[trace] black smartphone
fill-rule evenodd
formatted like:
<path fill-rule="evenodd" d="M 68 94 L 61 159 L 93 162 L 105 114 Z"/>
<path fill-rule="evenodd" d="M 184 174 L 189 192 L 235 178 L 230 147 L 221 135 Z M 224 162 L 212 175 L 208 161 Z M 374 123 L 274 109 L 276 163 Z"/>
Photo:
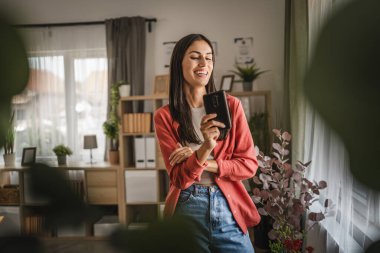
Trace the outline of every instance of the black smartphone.
<path fill-rule="evenodd" d="M 230 129 L 231 127 L 231 121 L 230 112 L 227 101 L 225 92 L 222 90 L 219 91 L 210 93 L 203 96 L 204 105 L 206 113 L 209 114 L 215 113 L 218 115 L 217 116 L 214 120 L 224 123 L 226 127 L 223 129 Z"/>

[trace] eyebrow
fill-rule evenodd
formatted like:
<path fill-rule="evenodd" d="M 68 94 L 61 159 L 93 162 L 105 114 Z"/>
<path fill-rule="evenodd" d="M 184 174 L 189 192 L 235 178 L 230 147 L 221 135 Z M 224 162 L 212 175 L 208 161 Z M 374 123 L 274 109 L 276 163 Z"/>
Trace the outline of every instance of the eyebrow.
<path fill-rule="evenodd" d="M 197 51 L 192 51 L 190 52 L 189 53 L 189 54 L 193 53 L 202 54 L 201 52 Z M 212 54 L 210 55 L 214 54 L 212 52 L 209 52 L 205 54 Z"/>

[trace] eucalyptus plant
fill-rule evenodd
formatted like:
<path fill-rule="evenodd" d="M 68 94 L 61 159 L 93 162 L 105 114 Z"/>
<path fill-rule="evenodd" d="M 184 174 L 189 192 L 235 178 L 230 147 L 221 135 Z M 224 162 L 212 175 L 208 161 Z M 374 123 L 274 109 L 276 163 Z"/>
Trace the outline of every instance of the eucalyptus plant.
<path fill-rule="evenodd" d="M 327 188 L 327 183 L 322 180 L 318 182 L 312 182 L 304 176 L 305 171 L 311 163 L 311 161 L 305 163 L 298 161 L 294 167 L 290 164 L 290 152 L 288 148 L 291 140 L 291 136 L 288 132 L 275 129 L 273 130 L 276 140 L 273 144 L 273 157 L 267 156 L 256 147 L 256 152 L 259 165 L 259 170 L 257 174 L 253 179 L 256 186 L 253 190 L 253 201 L 259 206 L 258 210 L 261 215 L 270 216 L 273 220 L 273 228 L 268 234 L 269 238 L 275 241 L 270 243 L 271 252 L 290 252 L 295 253 L 301 252 L 301 248 L 306 232 L 301 225 L 304 215 L 309 211 L 309 207 L 317 200 L 321 190 Z M 309 212 L 307 216 L 309 223 L 307 230 L 333 212 L 331 200 L 326 199 L 324 203 L 324 209 L 319 212 Z"/>

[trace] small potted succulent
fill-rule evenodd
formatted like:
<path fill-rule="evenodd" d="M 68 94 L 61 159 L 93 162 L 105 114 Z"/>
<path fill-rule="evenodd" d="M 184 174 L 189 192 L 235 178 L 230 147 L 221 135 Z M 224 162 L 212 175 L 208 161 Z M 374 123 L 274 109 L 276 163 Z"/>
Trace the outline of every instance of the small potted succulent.
<path fill-rule="evenodd" d="M 61 144 L 56 146 L 53 149 L 53 151 L 57 157 L 58 165 L 66 165 L 66 159 L 67 155 L 71 155 L 72 154 L 72 150 L 67 146 Z"/>
<path fill-rule="evenodd" d="M 251 63 L 253 64 L 246 64 L 245 66 L 241 66 L 237 64 L 235 64 L 235 70 L 233 70 L 229 71 L 235 74 L 241 78 L 242 79 L 236 82 L 242 82 L 243 84 L 243 90 L 246 91 L 252 91 L 253 85 L 253 81 L 257 79 L 260 75 L 268 71 L 268 70 L 261 71 L 257 66 L 255 62 Z"/>

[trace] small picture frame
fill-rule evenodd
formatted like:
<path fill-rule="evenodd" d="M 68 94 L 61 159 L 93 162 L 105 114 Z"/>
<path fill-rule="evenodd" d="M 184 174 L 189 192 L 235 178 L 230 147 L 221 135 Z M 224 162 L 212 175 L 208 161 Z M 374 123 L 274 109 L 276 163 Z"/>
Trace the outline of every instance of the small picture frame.
<path fill-rule="evenodd" d="M 222 75 L 220 90 L 228 91 L 232 91 L 232 88 L 234 79 L 234 75 L 224 75 L 223 77 Z"/>
<path fill-rule="evenodd" d="M 28 166 L 34 164 L 36 159 L 36 147 L 29 147 L 27 148 L 23 148 L 23 151 L 21 165 L 24 166 Z"/>
<path fill-rule="evenodd" d="M 154 90 L 153 94 L 158 94 L 169 95 L 169 75 L 157 75 L 156 77 L 155 75 Z"/>

